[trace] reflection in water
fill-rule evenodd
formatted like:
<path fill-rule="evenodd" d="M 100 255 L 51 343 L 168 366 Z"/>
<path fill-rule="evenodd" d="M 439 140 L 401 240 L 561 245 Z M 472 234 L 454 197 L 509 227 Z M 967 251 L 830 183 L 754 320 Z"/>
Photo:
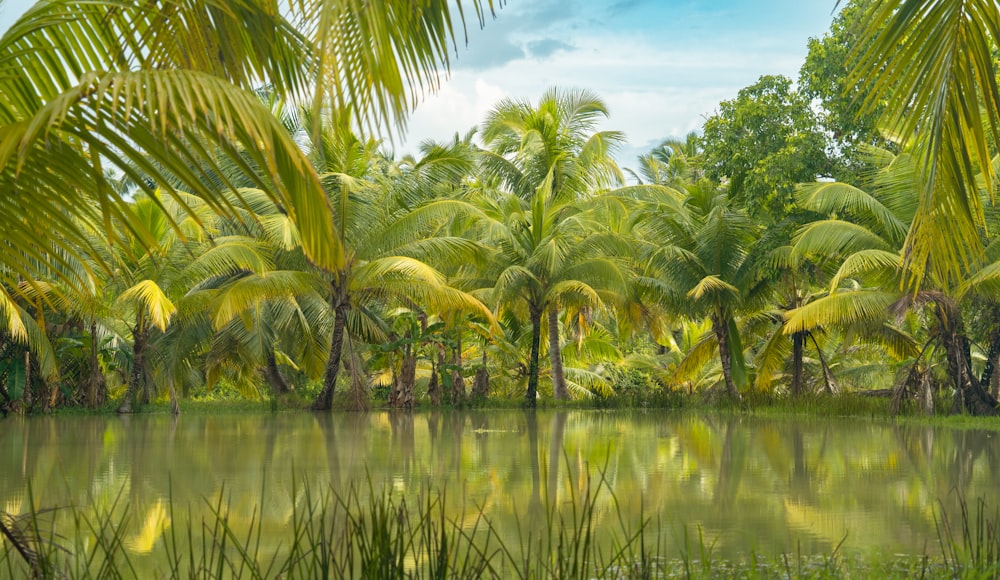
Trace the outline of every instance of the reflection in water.
<path fill-rule="evenodd" d="M 1000 437 L 997 433 L 846 420 L 809 422 L 671 414 L 564 411 L 433 412 L 412 414 L 281 414 L 241 416 L 12 418 L 0 422 L 0 510 L 24 514 L 29 478 L 37 506 L 110 506 L 118 496 L 130 503 L 129 551 L 141 553 L 162 551 L 162 530 L 170 524 L 167 507 L 172 500 L 176 513 L 202 518 L 208 501 L 221 501 L 233 527 L 245 526 L 256 513 L 265 536 L 285 534 L 295 506 L 302 506 L 305 490 L 346 492 L 353 484 L 365 495 L 369 478 L 377 491 L 385 485 L 409 498 L 428 488 L 447 489 L 446 506 L 455 517 L 469 517 L 481 508 L 494 524 L 513 531 L 516 517 L 533 526 L 546 505 L 567 506 L 583 489 L 586 475 L 605 477 L 617 499 L 622 517 L 637 524 L 642 516 L 661 525 L 668 545 L 680 537 L 681 526 L 699 527 L 721 557 L 755 551 L 763 556 L 792 551 L 829 553 L 847 534 L 846 548 L 915 553 L 935 547 L 934 511 L 939 501 L 948 511 L 957 509 L 958 493 L 1000 505 Z M 602 500 L 599 516 L 610 522 L 617 517 L 609 498 Z M 55 512 L 67 529 L 71 533 L 70 516 Z"/>

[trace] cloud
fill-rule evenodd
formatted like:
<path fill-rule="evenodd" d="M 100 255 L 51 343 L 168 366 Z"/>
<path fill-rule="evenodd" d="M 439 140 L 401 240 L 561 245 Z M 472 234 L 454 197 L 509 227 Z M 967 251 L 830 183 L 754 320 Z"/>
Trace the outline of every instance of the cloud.
<path fill-rule="evenodd" d="M 475 127 L 482 121 L 487 111 L 508 94 L 503 88 L 488 81 L 482 77 L 465 73 L 457 73 L 438 93 L 427 98 L 421 103 L 410 120 L 406 139 L 399 151 L 412 153 L 416 152 L 420 142 L 429 139 L 440 141 L 450 139 L 456 132 L 462 134 Z"/>
<path fill-rule="evenodd" d="M 607 102 L 612 116 L 600 129 L 625 131 L 628 142 L 616 156 L 623 165 L 634 166 L 636 156 L 668 137 L 681 137 L 700 127 L 722 100 L 729 99 L 764 74 L 781 74 L 795 78 L 806 53 L 806 38 L 823 33 L 832 18 L 828 8 L 795 0 L 774 0 L 774 5 L 747 7 L 734 0 L 722 0 L 710 6 L 691 0 L 666 3 L 637 0 L 606 0 L 591 3 L 541 0 L 509 4 L 482 30 L 470 30 L 469 51 L 460 51 L 461 66 L 453 66 L 453 77 L 443 85 L 441 92 L 420 105 L 412 119 L 409 143 L 428 137 L 443 139 L 476 126 L 501 97 L 509 96 L 536 102 L 543 91 L 552 86 L 591 89 Z M 490 63 L 488 67 L 470 64 L 474 59 Z M 764 25 L 752 26 L 747 22 L 751 16 Z M 475 51 L 493 52 L 489 55 L 471 54 Z"/>
<path fill-rule="evenodd" d="M 575 48 L 572 44 L 567 43 L 561 40 L 553 38 L 529 41 L 526 45 L 527 52 L 531 57 L 543 59 L 552 55 L 558 51 L 569 51 Z"/>
<path fill-rule="evenodd" d="M 608 7 L 607 11 L 610 16 L 614 17 L 636 9 L 646 3 L 646 0 L 619 0 Z"/>

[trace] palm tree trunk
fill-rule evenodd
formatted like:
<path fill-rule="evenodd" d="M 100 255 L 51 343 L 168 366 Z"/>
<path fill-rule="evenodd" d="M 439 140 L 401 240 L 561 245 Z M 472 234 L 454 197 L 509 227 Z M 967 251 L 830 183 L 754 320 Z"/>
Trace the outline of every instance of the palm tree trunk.
<path fill-rule="evenodd" d="M 960 407 L 970 414 L 980 416 L 990 416 L 998 414 L 997 401 L 983 386 L 972 372 L 967 338 L 959 333 L 945 331 L 943 335 L 949 371 L 956 388 L 956 403 L 960 403 Z"/>
<path fill-rule="evenodd" d="M 86 400 L 88 408 L 95 408 L 104 400 L 105 388 L 105 377 L 101 371 L 98 356 L 99 351 L 97 334 L 96 322 L 92 322 L 90 327 L 91 339 L 91 345 L 89 361 L 90 365 Z"/>
<path fill-rule="evenodd" d="M 143 379 L 145 363 L 145 351 L 148 338 L 148 333 L 140 319 L 133 331 L 133 362 L 125 395 L 118 409 L 118 414 L 127 414 L 133 411 L 132 407 L 139 388 Z"/>
<path fill-rule="evenodd" d="M 399 388 L 394 401 L 393 400 L 394 407 L 412 411 L 414 400 L 414 390 L 417 361 L 416 352 L 412 345 L 408 345 L 404 354 L 399 377 Z"/>
<path fill-rule="evenodd" d="M 984 368 L 980 380 L 980 384 L 985 388 L 990 390 L 991 395 L 995 398 L 1000 394 L 996 389 L 996 385 L 1000 384 L 994 380 L 995 370 L 997 365 L 1000 360 L 1000 327 L 996 327 L 991 334 L 989 347 Z"/>
<path fill-rule="evenodd" d="M 535 408 L 537 405 L 537 393 L 539 370 L 539 361 L 540 339 L 541 330 L 540 323 L 543 308 L 532 305 L 530 308 L 530 319 L 532 327 L 532 341 L 530 355 L 529 366 L 528 385 L 525 398 L 525 405 L 529 408 Z"/>
<path fill-rule="evenodd" d="M 461 406 L 464 402 L 467 396 L 465 382 L 462 372 L 462 332 L 460 326 L 456 328 L 456 344 L 454 348 L 451 364 L 453 365 L 452 378 L 451 401 L 454 406 Z"/>
<path fill-rule="evenodd" d="M 285 395 L 292 390 L 282 375 L 277 365 L 276 358 L 273 349 L 268 348 L 265 353 L 266 363 L 264 374 L 267 382 L 271 389 L 274 395 Z"/>
<path fill-rule="evenodd" d="M 433 406 L 438 407 L 441 401 L 439 379 L 438 375 L 439 373 L 439 365 L 432 361 L 432 370 L 428 385 L 427 392 Z"/>
<path fill-rule="evenodd" d="M 712 316 L 713 324 L 713 329 L 717 338 L 719 349 L 720 359 L 723 371 L 727 394 L 735 400 L 739 400 L 740 396 L 732 377 L 732 356 L 729 345 L 729 325 L 720 314 Z"/>
<path fill-rule="evenodd" d="M 557 306 L 553 302 L 548 309 L 549 353 L 551 365 L 554 395 L 555 399 L 560 400 L 568 400 L 570 395 L 565 382 L 564 372 L 562 362 L 559 331 L 559 325 L 558 310 Z"/>
<path fill-rule="evenodd" d="M 26 413 L 30 411 L 33 399 L 33 394 L 31 388 L 31 354 L 30 350 L 26 350 L 24 356 L 24 378 L 22 399 L 24 402 L 24 410 Z"/>
<path fill-rule="evenodd" d="M 487 354 L 486 345 L 484 341 L 482 356 L 481 366 L 477 369 L 473 383 L 472 396 L 475 399 L 486 399 L 489 394 L 489 376 L 487 368 Z"/>
<path fill-rule="evenodd" d="M 793 347 L 792 374 L 791 392 L 793 396 L 800 396 L 804 391 L 804 367 L 803 362 L 804 356 L 805 332 L 797 332 L 792 335 Z"/>
<path fill-rule="evenodd" d="M 330 355 L 326 366 L 323 387 L 312 404 L 311 409 L 317 411 L 329 411 L 332 407 L 333 398 L 341 364 L 341 359 L 346 322 L 347 306 L 346 301 L 341 301 L 334 307 L 335 315 L 333 332 L 331 343 Z"/>
<path fill-rule="evenodd" d="M 953 380 L 956 390 L 954 406 L 973 415 L 992 416 L 999 414 L 997 399 L 990 394 L 972 371 L 969 341 L 965 334 L 960 312 L 956 303 L 948 297 L 940 297 L 935 300 L 935 312 L 940 336 L 945 348 L 949 374 Z"/>
<path fill-rule="evenodd" d="M 368 410 L 368 397 L 367 378 L 360 357 L 355 353 L 351 339 L 349 337 L 345 340 L 348 342 L 349 354 L 345 364 L 350 374 L 350 398 L 348 403 L 347 410 L 361 412 Z"/>
<path fill-rule="evenodd" d="M 818 343 L 814 334 L 810 333 L 806 335 L 812 339 L 821 367 L 824 379 L 825 391 L 830 394 L 835 394 L 838 390 L 837 384 L 833 376 L 831 369 L 827 363 L 821 347 Z"/>
<path fill-rule="evenodd" d="M 452 376 L 449 370 L 445 354 L 445 345 L 440 343 L 437 346 L 437 361 L 438 377 L 439 381 L 437 386 L 439 393 L 438 398 L 439 402 L 443 400 L 446 404 L 450 404 L 452 400 Z"/>
<path fill-rule="evenodd" d="M 180 413 L 179 405 L 173 381 L 170 381 L 169 392 L 171 408 L 171 412 L 173 416 L 177 417 Z"/>

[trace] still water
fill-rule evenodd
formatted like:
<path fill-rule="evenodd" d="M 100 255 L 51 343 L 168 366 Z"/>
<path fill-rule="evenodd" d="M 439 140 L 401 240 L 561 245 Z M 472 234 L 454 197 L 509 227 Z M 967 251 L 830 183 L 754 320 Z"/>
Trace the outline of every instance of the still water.
<path fill-rule="evenodd" d="M 210 513 L 207 500 L 223 499 L 234 530 L 258 517 L 265 534 L 283 535 L 306 488 L 344 493 L 352 486 L 387 488 L 408 498 L 430 489 L 446 489 L 445 503 L 455 519 L 470 518 L 480 509 L 497 525 L 515 527 L 515 520 L 537 519 L 543 505 L 568 505 L 590 479 L 604 477 L 618 504 L 616 512 L 607 493 L 596 516 L 617 527 L 618 515 L 631 523 L 647 517 L 671 545 L 682 542 L 685 528 L 702 535 L 720 557 L 739 558 L 752 551 L 768 557 L 787 552 L 830 553 L 843 539 L 845 548 L 868 554 L 937 553 L 936 512 L 956 510 L 959 495 L 1000 506 L 1000 433 L 849 419 L 776 420 L 647 412 L 558 411 L 554 412 L 488 411 L 316 415 L 305 413 L 166 417 L 162 416 L 33 418 L 0 420 L 0 509 L 14 515 L 27 512 L 29 484 L 37 508 L 107 506 L 118 497 L 131 511 L 125 547 L 139 557 L 162 550 L 162 530 L 170 524 L 169 499 L 178 518 Z"/>

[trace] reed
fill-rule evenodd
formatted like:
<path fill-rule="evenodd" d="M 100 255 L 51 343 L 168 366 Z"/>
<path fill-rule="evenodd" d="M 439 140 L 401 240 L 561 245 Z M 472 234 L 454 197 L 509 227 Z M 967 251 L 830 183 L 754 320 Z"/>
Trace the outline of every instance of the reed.
<path fill-rule="evenodd" d="M 121 492 L 106 506 L 30 509 L 23 517 L 0 516 L 0 577 L 18 578 L 123 579 L 141 578 L 212 579 L 328 578 L 397 579 L 494 578 L 613 579 L 694 578 L 783 578 L 920 577 L 1000 578 L 1000 513 L 979 500 L 971 506 L 960 497 L 960 511 L 953 521 L 942 508 L 935 513 L 941 554 L 883 559 L 844 555 L 838 546 L 828 555 L 804 556 L 797 551 L 768 558 L 752 552 L 738 562 L 716 557 L 714 540 L 704 537 L 702 529 L 679 525 L 674 532 L 674 549 L 660 526 L 644 518 L 632 522 L 619 510 L 619 503 L 602 472 L 574 483 L 568 501 L 559 506 L 548 497 L 542 504 L 542 522 L 524 516 L 515 518 L 516 532 L 504 536 L 484 508 L 451 517 L 445 509 L 447 492 L 428 487 L 409 497 L 388 488 L 378 488 L 368 479 L 341 494 L 329 489 L 317 494 L 306 485 L 283 538 L 265 538 L 262 522 L 265 514 L 255 508 L 239 533 L 230 522 L 230 506 L 225 489 L 206 503 L 205 516 L 195 521 L 189 507 L 183 524 L 170 526 L 160 537 L 160 551 L 154 562 L 138 561 L 124 547 L 132 510 Z M 72 512 L 73 532 L 63 536 L 55 529 L 53 513 Z M 174 503 L 168 502 L 170 521 L 177 522 Z"/>

